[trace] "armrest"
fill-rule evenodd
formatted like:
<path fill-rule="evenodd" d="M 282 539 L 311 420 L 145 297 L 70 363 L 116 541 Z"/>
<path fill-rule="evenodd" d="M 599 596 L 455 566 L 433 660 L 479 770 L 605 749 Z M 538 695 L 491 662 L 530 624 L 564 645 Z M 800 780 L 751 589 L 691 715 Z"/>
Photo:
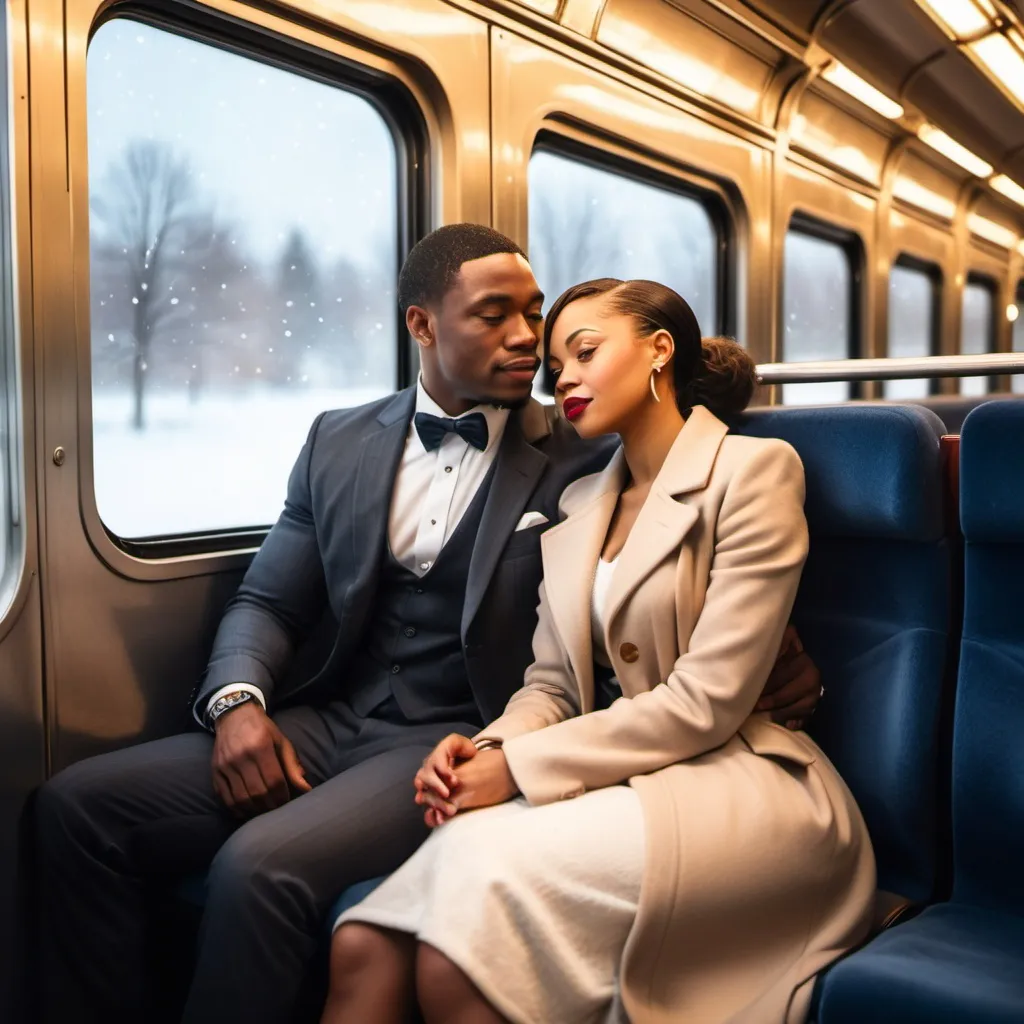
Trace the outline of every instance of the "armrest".
<path fill-rule="evenodd" d="M 878 890 L 875 895 L 872 922 L 872 931 L 873 935 L 902 923 L 916 916 L 928 905 L 923 902 L 910 900 L 900 895 L 882 890 Z"/>

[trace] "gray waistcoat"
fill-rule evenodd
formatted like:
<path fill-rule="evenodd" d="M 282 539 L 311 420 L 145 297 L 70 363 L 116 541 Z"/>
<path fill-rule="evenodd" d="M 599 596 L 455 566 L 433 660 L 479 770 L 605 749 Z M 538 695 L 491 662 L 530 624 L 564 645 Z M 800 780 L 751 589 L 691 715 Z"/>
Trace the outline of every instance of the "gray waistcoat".
<path fill-rule="evenodd" d="M 453 721 L 483 724 L 467 676 L 461 638 L 461 621 L 470 561 L 493 473 L 492 467 L 452 536 L 448 539 L 428 573 L 420 577 L 400 564 L 392 555 L 386 532 L 377 593 L 361 655 L 348 682 L 353 710 L 364 717 L 392 696 L 403 716 L 411 722 Z"/>

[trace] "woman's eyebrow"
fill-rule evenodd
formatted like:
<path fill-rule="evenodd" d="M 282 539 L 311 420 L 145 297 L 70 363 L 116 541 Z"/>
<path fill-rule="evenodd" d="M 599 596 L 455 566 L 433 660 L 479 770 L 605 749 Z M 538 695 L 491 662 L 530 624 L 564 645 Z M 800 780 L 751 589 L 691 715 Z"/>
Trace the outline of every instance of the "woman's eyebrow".
<path fill-rule="evenodd" d="M 573 343 L 577 336 L 584 332 L 600 333 L 598 329 L 593 327 L 584 326 L 572 332 L 566 340 L 566 347 L 569 348 Z"/>

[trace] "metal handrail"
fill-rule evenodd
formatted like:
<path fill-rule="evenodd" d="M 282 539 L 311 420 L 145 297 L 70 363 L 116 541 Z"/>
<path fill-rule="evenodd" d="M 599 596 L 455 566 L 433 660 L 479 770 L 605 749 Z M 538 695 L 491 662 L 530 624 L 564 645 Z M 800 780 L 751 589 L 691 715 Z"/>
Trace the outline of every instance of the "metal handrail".
<path fill-rule="evenodd" d="M 778 384 L 870 380 L 894 380 L 920 378 L 964 377 L 1024 373 L 1024 353 L 998 354 L 816 361 L 759 364 L 757 370 L 763 384 Z"/>

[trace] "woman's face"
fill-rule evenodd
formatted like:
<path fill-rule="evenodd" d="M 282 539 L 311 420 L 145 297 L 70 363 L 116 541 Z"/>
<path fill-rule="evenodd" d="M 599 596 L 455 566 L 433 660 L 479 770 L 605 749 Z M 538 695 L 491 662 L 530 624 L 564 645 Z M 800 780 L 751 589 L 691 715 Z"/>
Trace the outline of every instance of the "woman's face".
<path fill-rule="evenodd" d="M 622 432 L 625 427 L 654 403 L 650 389 L 652 366 L 666 362 L 671 353 L 671 339 L 664 331 L 647 338 L 639 337 L 633 317 L 608 310 L 607 295 L 579 299 L 566 306 L 559 316 L 551 332 L 548 360 L 556 379 L 556 398 L 560 411 L 583 438 Z M 658 391 L 665 400 L 668 388 Z M 669 370 L 663 370 L 660 376 L 665 377 Z"/>

